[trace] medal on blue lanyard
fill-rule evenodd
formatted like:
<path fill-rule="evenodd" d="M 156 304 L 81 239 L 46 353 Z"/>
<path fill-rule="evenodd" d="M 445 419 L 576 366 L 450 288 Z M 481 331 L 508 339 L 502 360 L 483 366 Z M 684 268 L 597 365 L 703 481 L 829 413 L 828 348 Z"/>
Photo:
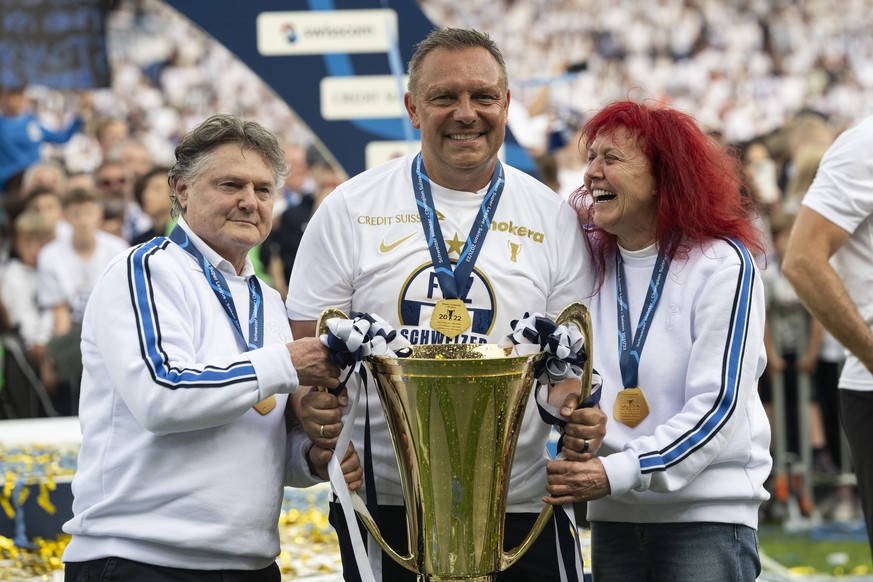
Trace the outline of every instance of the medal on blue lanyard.
<path fill-rule="evenodd" d="M 659 302 L 669 268 L 670 260 L 667 254 L 659 254 L 652 275 L 637 328 L 632 337 L 628 302 L 626 296 L 626 278 L 621 254 L 617 251 L 616 260 L 616 281 L 619 361 L 624 389 L 618 393 L 613 412 L 614 419 L 632 428 L 638 425 L 649 413 L 648 403 L 638 381 L 639 364 L 641 355 L 651 323 L 652 317 Z"/>
<path fill-rule="evenodd" d="M 261 288 L 256 276 L 250 276 L 247 283 L 249 294 L 249 303 L 250 311 L 248 340 L 244 335 L 228 284 L 222 273 L 211 264 L 195 246 L 181 227 L 176 225 L 168 237 L 195 258 L 202 268 L 204 276 L 209 283 L 216 297 L 246 346 L 246 351 L 263 347 L 264 308 Z M 271 411 L 276 405 L 276 400 L 274 396 L 270 397 L 254 405 L 255 410 L 264 415 Z"/>
<path fill-rule="evenodd" d="M 482 247 L 503 190 L 505 178 L 502 164 L 497 159 L 490 184 L 454 270 L 449 259 L 433 201 L 429 179 L 422 162 L 422 156 L 420 152 L 413 162 L 411 171 L 418 209 L 437 279 L 443 296 L 434 307 L 431 319 L 431 327 L 449 338 L 455 337 L 470 327 L 471 320 L 464 301 L 469 290 L 468 281 Z"/>

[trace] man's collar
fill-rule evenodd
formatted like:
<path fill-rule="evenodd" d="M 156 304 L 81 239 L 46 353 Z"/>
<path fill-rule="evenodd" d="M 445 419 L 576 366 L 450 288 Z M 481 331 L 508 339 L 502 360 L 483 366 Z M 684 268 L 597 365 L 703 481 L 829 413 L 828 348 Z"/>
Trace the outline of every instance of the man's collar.
<path fill-rule="evenodd" d="M 224 273 L 247 278 L 255 274 L 254 266 L 247 254 L 245 264 L 241 274 L 238 275 L 234 266 L 213 249 L 195 233 L 191 229 L 182 216 L 179 215 L 178 224 L 186 233 L 194 245 L 202 254 L 206 260 L 216 268 Z"/>

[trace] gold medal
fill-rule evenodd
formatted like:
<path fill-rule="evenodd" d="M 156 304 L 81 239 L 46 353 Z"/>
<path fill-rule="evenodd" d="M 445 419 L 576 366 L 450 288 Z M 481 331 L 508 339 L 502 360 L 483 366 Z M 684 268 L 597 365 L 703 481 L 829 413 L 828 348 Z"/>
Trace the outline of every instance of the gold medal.
<path fill-rule="evenodd" d="M 634 428 L 649 414 L 649 408 L 644 393 L 638 386 L 634 388 L 626 388 L 620 391 L 617 396 L 613 412 L 614 419 L 629 427 Z"/>
<path fill-rule="evenodd" d="M 276 400 L 275 396 L 271 395 L 271 396 L 253 405 L 253 408 L 262 415 L 266 415 L 267 414 L 276 407 Z"/>
<path fill-rule="evenodd" d="M 434 307 L 430 323 L 432 328 L 449 338 L 453 338 L 469 328 L 471 325 L 471 319 L 466 307 L 461 299 L 440 299 Z"/>

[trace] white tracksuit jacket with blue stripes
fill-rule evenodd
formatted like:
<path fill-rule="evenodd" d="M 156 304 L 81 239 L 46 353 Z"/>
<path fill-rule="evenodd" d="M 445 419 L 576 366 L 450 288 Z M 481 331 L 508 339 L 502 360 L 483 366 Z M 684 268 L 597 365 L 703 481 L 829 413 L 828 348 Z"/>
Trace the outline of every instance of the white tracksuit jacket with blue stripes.
<path fill-rule="evenodd" d="M 264 348 L 248 351 L 194 258 L 179 246 L 162 237 L 134 248 L 113 260 L 89 299 L 83 324 L 82 347 L 84 369 L 79 412 L 83 437 L 73 484 L 74 516 L 63 528 L 74 536 L 63 557 L 66 562 L 114 556 L 170 567 L 202 569 L 259 569 L 268 566 L 279 553 L 278 521 L 285 484 L 312 485 L 303 454 L 310 441 L 298 433 L 287 434 L 283 416 L 287 395 L 299 386 L 285 343 L 292 338 L 282 299 L 277 292 L 261 282 L 264 305 Z M 204 256 L 226 276 L 244 333 L 248 334 L 249 296 L 245 280 L 254 273 L 249 262 L 241 276 L 179 221 Z M 251 406 L 274 394 L 278 406 L 264 416 Z"/>
<path fill-rule="evenodd" d="M 609 265 L 603 287 L 591 300 L 594 336 L 594 365 L 603 377 L 601 407 L 608 416 L 607 433 L 599 454 L 610 482 L 611 495 L 589 504 L 588 517 L 593 521 L 644 523 L 685 522 L 721 522 L 757 527 L 758 507 L 768 496 L 763 484 L 771 468 L 769 424 L 756 387 L 764 366 L 764 293 L 758 270 L 746 249 L 734 241 L 714 240 L 693 248 L 687 261 L 677 259 L 673 261 L 640 358 L 639 382 L 648 402 L 651 414 L 633 429 L 612 418 L 617 391 L 623 388 L 619 362 L 615 265 Z M 655 245 L 639 252 L 621 251 L 627 280 L 631 329 L 636 329 L 656 259 Z"/>

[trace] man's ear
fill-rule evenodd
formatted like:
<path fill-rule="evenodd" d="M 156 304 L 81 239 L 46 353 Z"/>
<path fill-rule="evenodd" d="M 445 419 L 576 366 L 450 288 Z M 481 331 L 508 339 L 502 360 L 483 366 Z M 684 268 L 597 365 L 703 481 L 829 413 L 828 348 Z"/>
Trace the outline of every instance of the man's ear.
<path fill-rule="evenodd" d="M 420 129 L 420 122 L 418 118 L 416 105 L 413 97 L 410 92 L 406 92 L 404 96 L 404 104 L 411 123 L 412 127 L 416 129 Z"/>
<path fill-rule="evenodd" d="M 177 176 L 173 180 L 173 189 L 180 207 L 184 212 L 187 208 L 187 201 L 189 192 L 188 189 L 188 182 Z"/>

